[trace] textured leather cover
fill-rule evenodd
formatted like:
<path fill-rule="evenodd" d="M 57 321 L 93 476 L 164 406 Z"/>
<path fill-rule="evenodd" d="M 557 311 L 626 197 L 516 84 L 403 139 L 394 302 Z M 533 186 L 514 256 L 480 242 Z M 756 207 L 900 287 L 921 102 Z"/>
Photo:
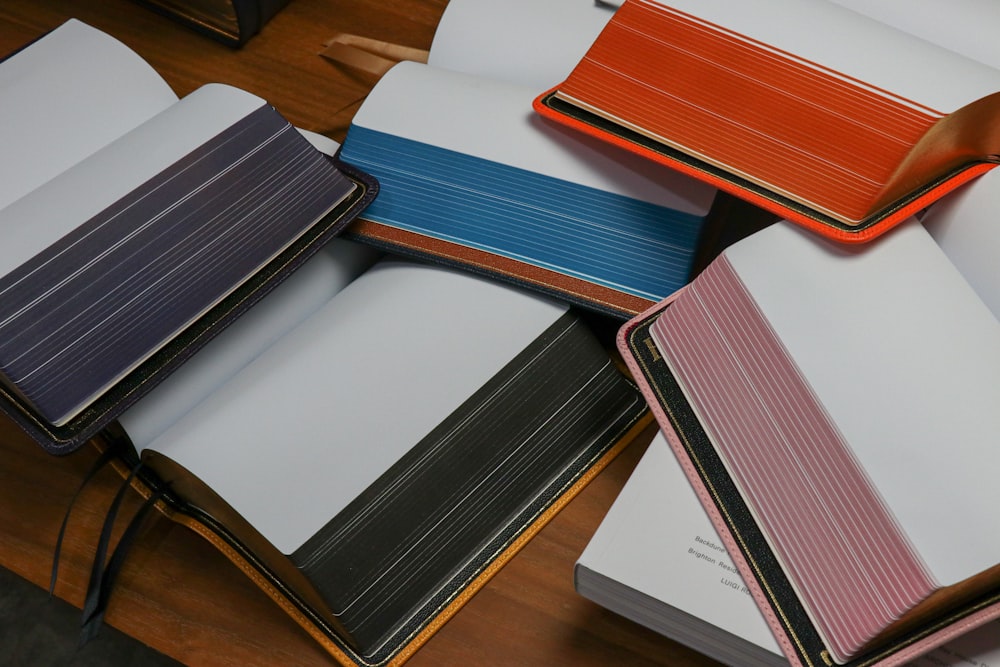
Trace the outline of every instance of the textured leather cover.
<path fill-rule="evenodd" d="M 625 324 L 618 333 L 619 350 L 686 474 L 785 654 L 795 667 L 816 667 L 834 664 L 776 559 L 656 347 L 648 331 L 653 321 L 680 294 L 682 290 Z M 1000 617 L 1000 589 L 995 591 L 877 650 L 851 660 L 845 667 L 858 667 L 902 665 L 964 633 Z"/>
<path fill-rule="evenodd" d="M 623 428 L 597 448 L 593 457 L 580 460 L 559 478 L 565 481 L 557 495 L 535 499 L 529 521 L 515 526 L 512 533 L 504 536 L 504 547 L 498 551 L 482 550 L 468 567 L 476 572 L 455 595 L 429 613 L 420 613 L 409 619 L 406 626 L 410 631 L 405 640 L 379 651 L 376 657 L 367 659 L 360 655 L 339 634 L 329 614 L 323 612 L 323 603 L 295 586 L 293 575 L 299 570 L 283 570 L 260 556 L 269 545 L 254 541 L 254 535 L 238 535 L 212 514 L 216 514 L 228 524 L 237 525 L 241 519 L 228 515 L 225 508 L 213 507 L 209 513 L 181 498 L 182 493 L 170 492 L 156 505 L 166 516 L 198 533 L 213 545 L 270 597 L 338 662 L 346 667 L 391 667 L 403 664 L 455 614 L 598 474 L 637 436 L 651 424 L 653 416 L 643 407 L 627 421 Z M 147 471 L 145 480 L 134 477 L 133 486 L 146 498 L 160 482 Z"/>
<path fill-rule="evenodd" d="M 372 177 L 338 160 L 333 160 L 340 171 L 357 185 L 353 193 L 298 240 L 225 299 L 135 370 L 129 374 L 80 414 L 63 426 L 56 427 L 43 421 L 0 385 L 0 409 L 11 417 L 48 452 L 61 455 L 72 452 L 115 419 L 227 326 L 274 288 L 328 241 L 336 235 L 373 200 L 377 193 L 378 184 Z"/>
<path fill-rule="evenodd" d="M 346 230 L 345 235 L 393 252 L 457 267 L 533 289 L 583 307 L 617 317 L 621 321 L 653 305 L 651 301 L 562 273 L 550 270 L 467 246 L 438 239 L 364 219 L 359 219 Z"/>

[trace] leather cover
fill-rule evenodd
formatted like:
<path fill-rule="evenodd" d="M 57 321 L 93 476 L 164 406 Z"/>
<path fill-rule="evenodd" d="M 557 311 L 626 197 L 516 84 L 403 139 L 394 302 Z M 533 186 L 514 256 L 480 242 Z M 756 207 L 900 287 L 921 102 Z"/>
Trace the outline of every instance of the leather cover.
<path fill-rule="evenodd" d="M 626 323 L 617 334 L 619 350 L 686 474 L 789 661 L 796 667 L 816 667 L 834 664 L 763 536 L 652 340 L 648 330 L 657 317 L 684 290 L 680 291 Z M 1000 617 L 1000 589 L 995 591 L 870 653 L 859 656 L 847 663 L 844 667 L 884 667 L 902 665 L 964 633 Z"/>
<path fill-rule="evenodd" d="M 453 266 L 522 286 L 556 297 L 568 302 L 624 320 L 653 305 L 650 300 L 565 274 L 460 244 L 438 239 L 364 219 L 359 219 L 346 230 L 344 235 L 392 252 Z"/>
<path fill-rule="evenodd" d="M 458 588 L 445 597 L 438 594 L 411 616 L 393 640 L 370 656 L 361 655 L 338 631 L 339 623 L 313 588 L 302 585 L 301 571 L 256 532 L 220 498 L 187 473 L 164 457 L 154 454 L 141 478 L 133 479 L 133 486 L 147 499 L 162 483 L 161 475 L 172 480 L 165 497 L 156 504 L 166 516 L 200 534 L 248 576 L 335 659 L 347 667 L 386 667 L 402 665 L 456 613 L 608 464 L 637 436 L 651 424 L 653 419 L 630 383 L 636 407 L 623 414 L 618 426 L 588 448 L 587 455 L 579 458 L 561 472 L 551 494 L 547 492 L 533 499 L 499 535 L 479 549 L 471 562 L 461 568 L 468 576 L 455 577 Z M 104 433 L 111 438 L 120 437 L 113 426 Z"/>
<path fill-rule="evenodd" d="M 357 185 L 352 194 L 276 258 L 152 357 L 128 375 L 76 417 L 63 426 L 56 427 L 39 418 L 11 393 L 0 385 L 0 408 L 50 453 L 62 455 L 72 452 L 115 419 L 227 326 L 274 288 L 328 241 L 336 235 L 375 198 L 378 188 L 377 180 L 344 162 L 332 159 L 339 170 Z"/>

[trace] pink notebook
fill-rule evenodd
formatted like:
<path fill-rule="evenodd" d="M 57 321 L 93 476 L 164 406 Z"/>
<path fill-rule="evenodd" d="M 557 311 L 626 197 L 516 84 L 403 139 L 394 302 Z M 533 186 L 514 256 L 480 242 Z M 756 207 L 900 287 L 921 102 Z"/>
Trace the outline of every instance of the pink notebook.
<path fill-rule="evenodd" d="M 923 226 L 911 221 L 868 247 L 843 249 L 781 222 L 729 248 L 686 289 L 625 325 L 619 345 L 687 472 L 790 659 L 796 664 L 899 664 L 1000 613 L 1000 541 L 988 527 L 999 497 L 990 478 L 999 457 L 993 454 L 1000 392 L 993 380 L 1000 371 L 997 318 Z"/>

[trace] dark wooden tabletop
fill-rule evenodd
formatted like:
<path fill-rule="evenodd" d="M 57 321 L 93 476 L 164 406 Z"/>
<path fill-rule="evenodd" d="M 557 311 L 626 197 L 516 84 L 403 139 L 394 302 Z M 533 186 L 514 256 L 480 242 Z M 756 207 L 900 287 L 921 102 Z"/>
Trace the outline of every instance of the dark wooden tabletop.
<path fill-rule="evenodd" d="M 446 0 L 294 0 L 241 50 L 231 50 L 127 0 L 6 0 L 0 4 L 0 53 L 9 52 L 74 16 L 124 41 L 157 69 L 180 96 L 207 82 L 227 82 L 270 100 L 294 125 L 342 140 L 351 118 L 374 81 L 371 76 L 333 64 L 318 55 L 327 39 L 343 31 L 420 49 L 428 48 Z M 695 667 L 715 664 L 706 658 L 578 597 L 572 586 L 572 567 L 649 441 L 646 436 L 628 448 L 414 656 L 407 665 L 665 665 Z M 236 568 L 196 534 L 167 520 L 151 521 L 126 563 L 108 610 L 107 622 L 162 652 L 191 665 L 334 665 L 334 661 Z M 67 457 L 50 457 L 6 420 L 0 419 L 0 565 L 47 588 L 56 536 L 72 495 L 96 455 L 89 446 Z M 99 475 L 75 504 L 65 544 L 57 595 L 80 606 L 99 528 L 121 479 L 109 470 Z M 127 499 L 126 516 L 138 506 L 137 496 Z"/>

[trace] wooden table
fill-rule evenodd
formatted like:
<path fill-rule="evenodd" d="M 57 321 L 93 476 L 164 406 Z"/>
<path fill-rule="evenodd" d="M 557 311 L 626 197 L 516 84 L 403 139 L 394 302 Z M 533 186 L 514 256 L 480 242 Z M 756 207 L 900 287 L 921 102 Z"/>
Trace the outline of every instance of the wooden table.
<path fill-rule="evenodd" d="M 418 48 L 428 48 L 446 0 L 294 0 L 240 51 L 231 50 L 126 0 L 86 3 L 69 0 L 6 0 L 0 7 L 0 52 L 7 53 L 74 16 L 117 37 L 142 55 L 181 96 L 209 81 L 226 82 L 245 89 L 271 101 L 293 124 L 342 141 L 351 117 L 374 82 L 369 76 L 338 67 L 318 56 L 324 40 L 342 31 Z M 654 665 L 699 666 L 715 663 L 578 597 L 571 586 L 573 565 L 648 442 L 648 437 L 632 445 L 407 663 L 413 665 Z M 162 652 L 192 665 L 334 665 L 331 659 L 243 575 L 197 535 L 164 519 L 151 523 L 127 561 L 107 614 L 108 622 Z M 89 447 L 63 458 L 50 457 L 8 422 L 0 419 L 0 564 L 46 588 L 57 531 L 71 497 L 95 456 Z M 108 470 L 89 485 L 74 508 L 64 550 L 57 595 L 80 606 L 100 524 L 121 479 Z M 128 517 L 138 504 L 132 496 L 122 514 Z"/>

